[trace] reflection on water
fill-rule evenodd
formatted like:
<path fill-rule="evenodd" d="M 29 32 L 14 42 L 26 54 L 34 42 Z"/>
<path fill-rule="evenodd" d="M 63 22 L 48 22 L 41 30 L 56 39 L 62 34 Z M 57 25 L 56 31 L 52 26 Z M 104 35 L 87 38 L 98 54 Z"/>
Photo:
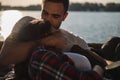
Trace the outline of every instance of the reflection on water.
<path fill-rule="evenodd" d="M 22 13 L 20 11 L 16 10 L 6 10 L 8 11 L 3 11 L 1 15 L 1 34 L 4 38 L 5 40 L 6 38 L 10 33 L 15 23 L 22 17 Z"/>

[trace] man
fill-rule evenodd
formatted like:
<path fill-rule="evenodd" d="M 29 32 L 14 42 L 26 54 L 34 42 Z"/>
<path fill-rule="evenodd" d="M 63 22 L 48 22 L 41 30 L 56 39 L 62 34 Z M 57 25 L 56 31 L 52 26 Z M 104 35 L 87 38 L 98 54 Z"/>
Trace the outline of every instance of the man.
<path fill-rule="evenodd" d="M 56 46 L 59 50 L 64 51 L 70 51 L 70 49 L 71 49 L 73 45 L 77 45 L 84 49 L 85 50 L 89 51 L 90 49 L 84 40 L 64 30 L 60 29 L 59 29 L 62 22 L 63 21 L 64 21 L 68 14 L 67 12 L 68 8 L 69 2 L 68 0 L 43 0 L 42 11 L 41 18 L 45 21 L 49 21 L 52 25 L 52 29 L 53 35 L 46 37 L 41 40 L 25 42 L 20 42 L 16 40 L 15 39 L 14 35 L 15 35 L 14 31 L 15 32 L 17 31 L 14 29 L 18 27 L 16 25 L 15 27 L 10 35 L 6 40 L 1 50 L 1 52 L 0 63 L 5 65 L 8 64 L 14 64 L 24 61 L 29 57 L 29 52 L 30 54 L 32 50 L 33 52 L 33 48 L 38 46 L 39 45 L 50 46 L 48 45 L 52 46 Z M 28 21 L 31 21 L 31 19 L 28 19 Z M 25 27 L 25 22 L 22 26 L 24 25 Z M 94 56 L 93 58 L 95 58 Z M 99 74 L 99 71 L 98 72 Z"/>

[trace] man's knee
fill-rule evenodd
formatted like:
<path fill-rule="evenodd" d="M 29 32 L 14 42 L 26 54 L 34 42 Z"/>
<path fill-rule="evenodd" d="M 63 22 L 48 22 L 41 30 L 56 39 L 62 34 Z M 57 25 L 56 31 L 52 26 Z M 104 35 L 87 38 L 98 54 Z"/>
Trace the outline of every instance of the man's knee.
<path fill-rule="evenodd" d="M 116 62 L 117 58 L 115 57 L 119 57 L 117 56 L 118 54 L 119 49 L 118 51 L 120 42 L 120 37 L 112 37 L 102 45 L 101 49 L 104 57 L 106 58 L 114 61 L 115 60 Z"/>
<path fill-rule="evenodd" d="M 87 58 L 87 57 L 84 56 L 76 53 L 68 52 L 64 52 L 64 54 L 65 54 L 69 57 L 71 58 L 74 63 L 76 68 L 81 71 L 87 71 L 92 69 L 91 66 L 90 62 Z"/>

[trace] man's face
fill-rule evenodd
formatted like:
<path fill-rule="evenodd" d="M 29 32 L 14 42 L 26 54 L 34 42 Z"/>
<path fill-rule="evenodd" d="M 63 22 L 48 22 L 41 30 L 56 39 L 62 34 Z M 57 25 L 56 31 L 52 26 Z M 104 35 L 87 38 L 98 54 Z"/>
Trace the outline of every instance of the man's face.
<path fill-rule="evenodd" d="M 52 30 L 54 31 L 58 30 L 60 26 L 62 21 L 66 18 L 67 14 L 68 13 L 64 13 L 64 7 L 62 3 L 49 2 L 45 2 L 43 6 L 42 7 L 42 11 L 41 18 L 46 21 L 49 21 L 52 25 Z"/>

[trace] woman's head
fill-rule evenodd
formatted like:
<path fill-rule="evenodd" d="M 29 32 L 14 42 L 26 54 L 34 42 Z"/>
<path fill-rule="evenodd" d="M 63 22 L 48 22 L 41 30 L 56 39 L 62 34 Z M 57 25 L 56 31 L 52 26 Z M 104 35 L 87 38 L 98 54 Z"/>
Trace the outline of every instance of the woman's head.
<path fill-rule="evenodd" d="M 28 25 L 23 28 L 19 31 L 18 38 L 19 41 L 31 41 L 40 39 L 46 36 L 50 33 L 51 24 L 47 21 L 33 19 L 32 21 L 28 22 Z"/>

